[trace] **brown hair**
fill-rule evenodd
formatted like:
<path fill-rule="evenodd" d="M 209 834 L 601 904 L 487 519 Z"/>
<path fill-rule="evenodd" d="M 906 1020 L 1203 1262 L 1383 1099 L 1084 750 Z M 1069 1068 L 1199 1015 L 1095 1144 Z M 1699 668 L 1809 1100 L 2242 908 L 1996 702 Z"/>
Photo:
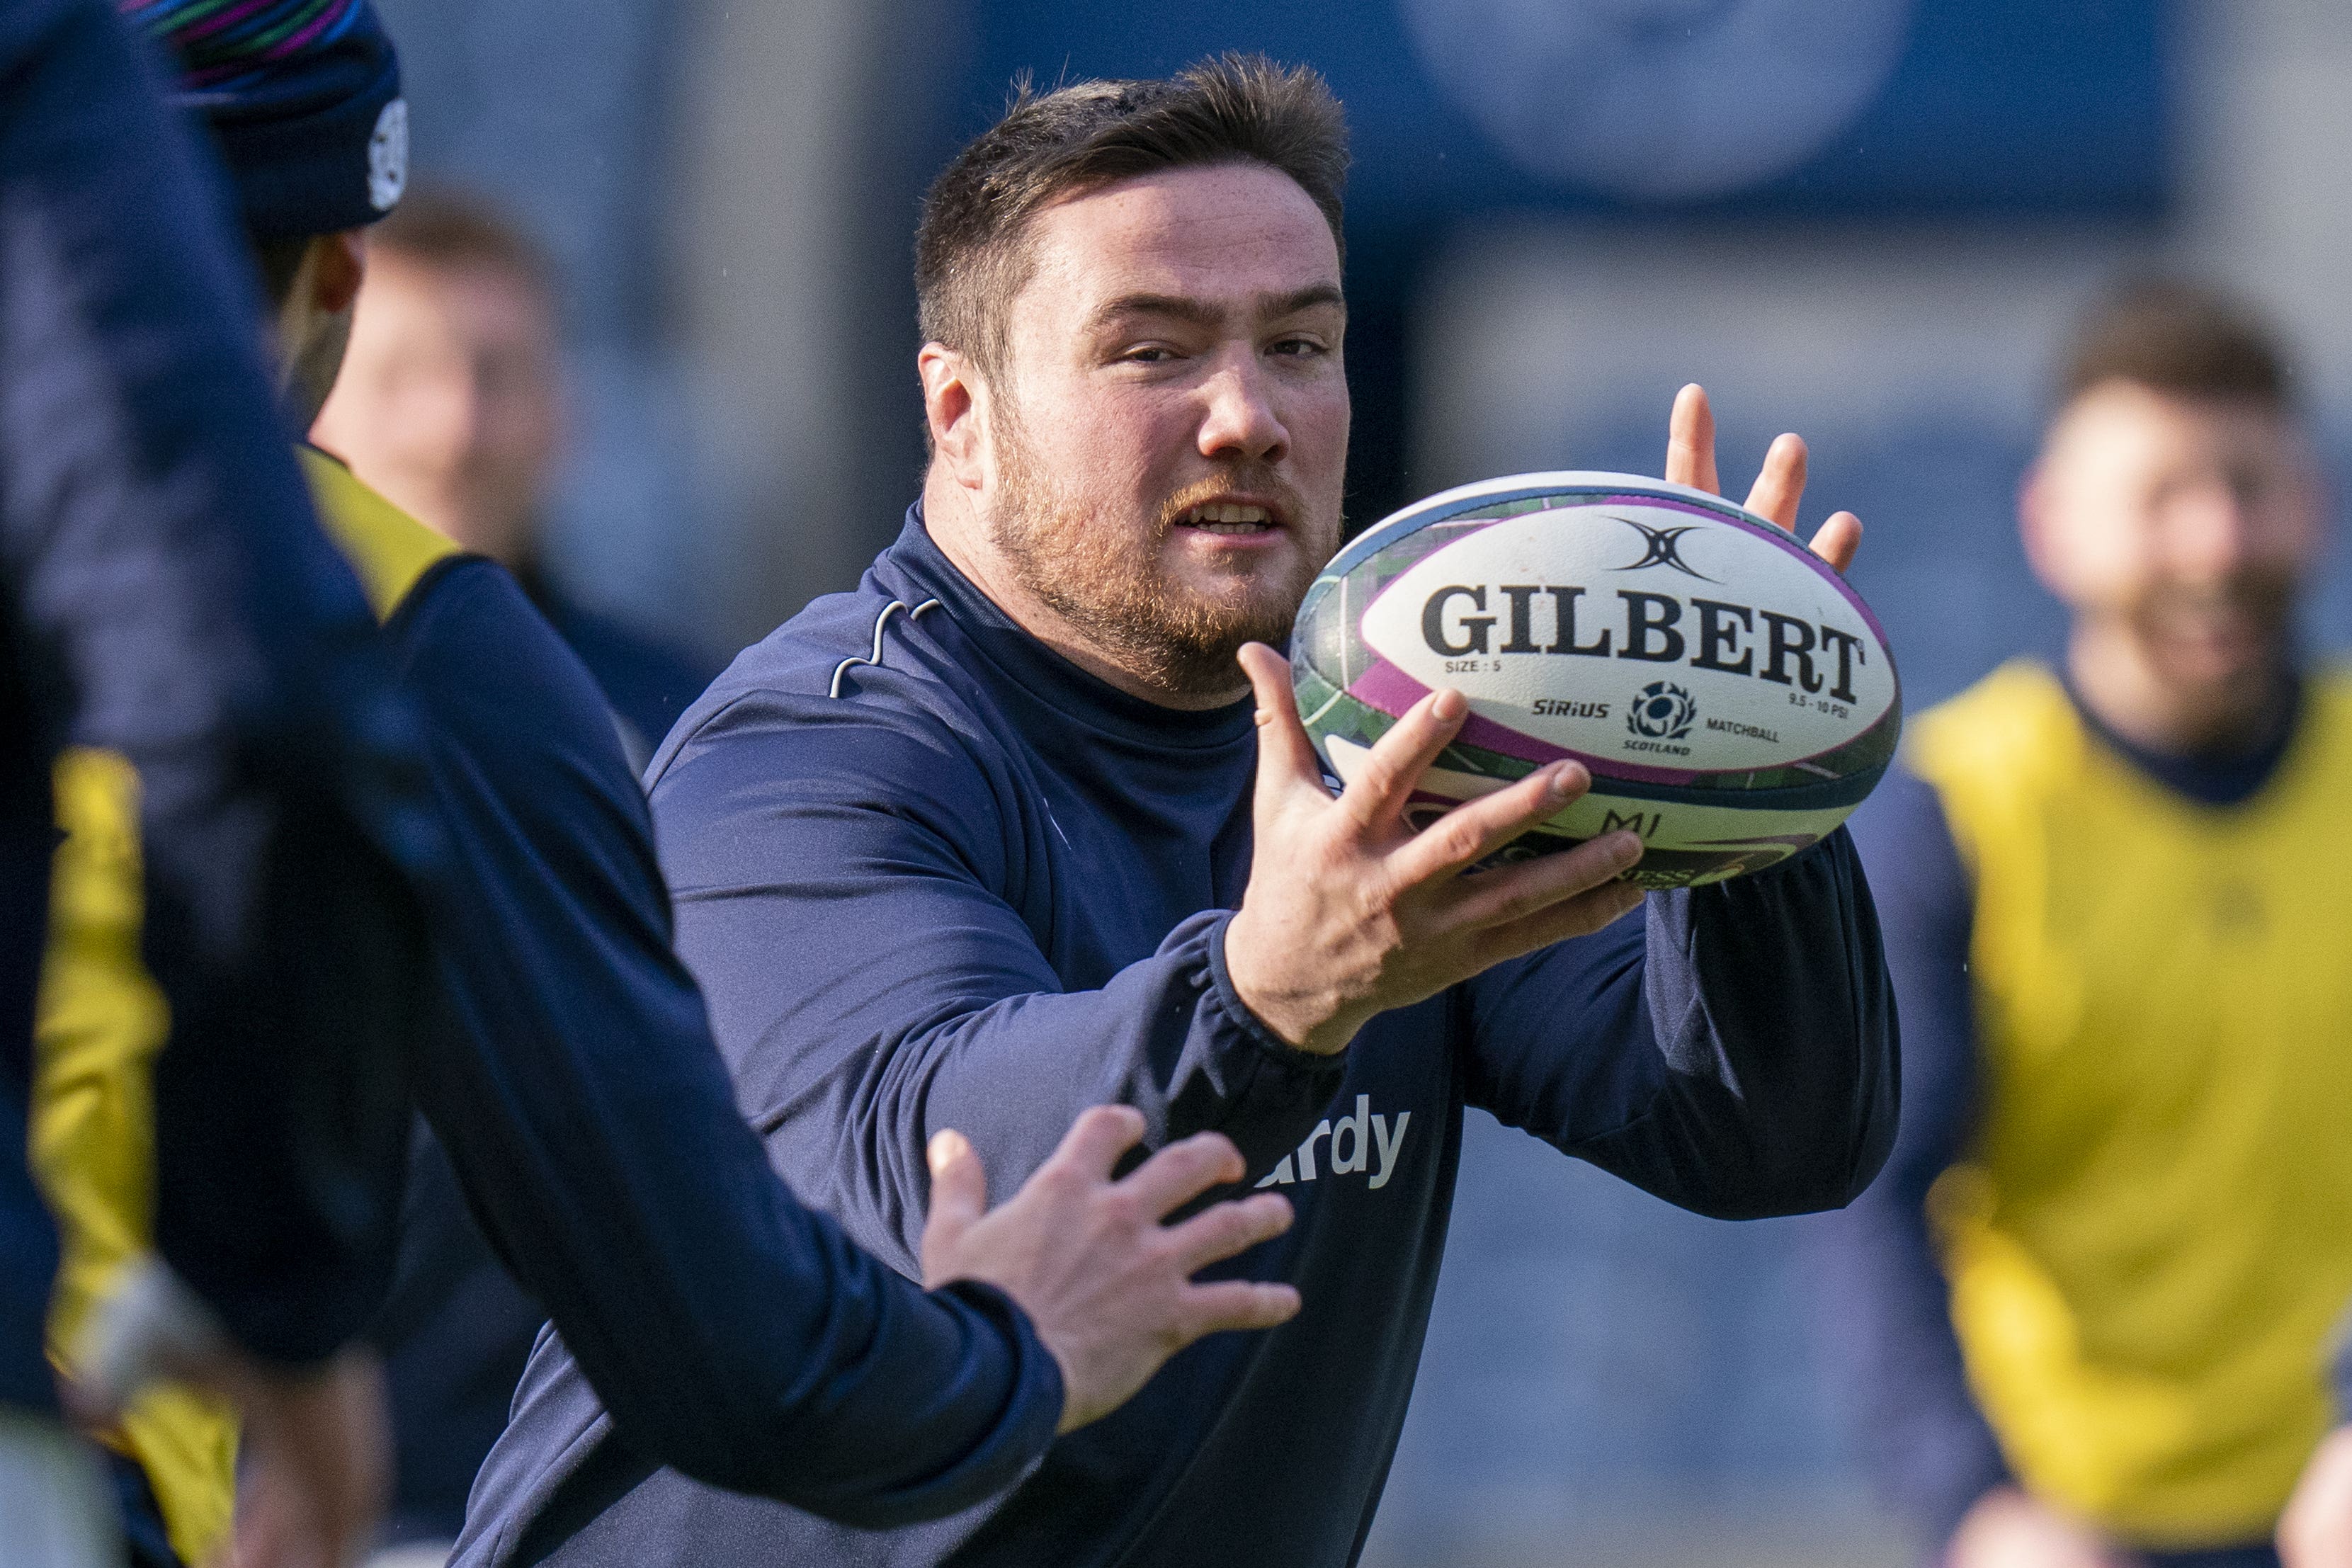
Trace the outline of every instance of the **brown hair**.
<path fill-rule="evenodd" d="M 408 192 L 398 206 L 370 232 L 372 252 L 441 269 L 479 268 L 501 273 L 520 285 L 552 310 L 558 295 L 554 268 L 544 251 L 514 222 L 487 201 L 450 190 L 431 188 Z"/>
<path fill-rule="evenodd" d="M 2293 374 L 2269 326 L 2244 306 L 2212 289 L 2175 279 L 2151 279 L 2132 282 L 2116 290 L 2082 322 L 2063 367 L 2060 391 L 2065 402 L 2107 381 L 2121 380 L 2179 396 L 2253 402 L 2278 413 L 2291 406 Z"/>
<path fill-rule="evenodd" d="M 971 355 L 986 373 L 998 367 L 1004 351 L 1004 309 L 1026 279 L 1024 232 L 1034 215 L 1058 199 L 1158 170 L 1247 163 L 1262 163 L 1293 179 L 1320 208 L 1343 255 L 1342 194 L 1349 155 L 1344 111 L 1322 77 L 1310 68 L 1283 68 L 1261 54 L 1230 53 L 1199 62 L 1170 79 L 1084 81 L 1041 94 L 1021 79 L 1003 119 L 961 152 L 932 184 L 925 199 L 915 248 L 919 326 L 925 337 Z"/>

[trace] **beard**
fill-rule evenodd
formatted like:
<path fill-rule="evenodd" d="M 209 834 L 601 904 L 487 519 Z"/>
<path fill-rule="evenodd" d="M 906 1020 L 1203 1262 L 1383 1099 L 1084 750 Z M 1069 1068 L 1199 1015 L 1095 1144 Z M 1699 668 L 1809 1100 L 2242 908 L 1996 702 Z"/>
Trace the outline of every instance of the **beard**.
<path fill-rule="evenodd" d="M 2194 585 L 2167 584 L 2154 588 L 2131 608 L 2129 619 L 2143 646 L 2154 651 L 2158 667 L 2178 682 L 2220 688 L 2269 679 L 2284 661 L 2292 643 L 2296 583 L 2292 573 L 2256 565 L 2234 573 L 2219 584 Z"/>
<path fill-rule="evenodd" d="M 999 497 L 991 526 L 993 543 L 1027 588 L 1122 668 L 1160 690 L 1184 698 L 1213 698 L 1244 685 L 1235 657 L 1244 642 L 1258 641 L 1285 648 L 1304 594 L 1337 544 L 1338 520 L 1315 520 L 1293 487 L 1266 464 L 1242 459 L 1221 464 L 1217 474 L 1165 497 L 1149 528 L 1137 531 L 1072 494 L 1045 470 L 1006 401 L 999 399 Z M 1298 548 L 1287 565 L 1233 574 L 1214 592 L 1180 582 L 1164 563 L 1163 547 L 1185 513 L 1206 500 L 1239 490 L 1273 500 Z"/>

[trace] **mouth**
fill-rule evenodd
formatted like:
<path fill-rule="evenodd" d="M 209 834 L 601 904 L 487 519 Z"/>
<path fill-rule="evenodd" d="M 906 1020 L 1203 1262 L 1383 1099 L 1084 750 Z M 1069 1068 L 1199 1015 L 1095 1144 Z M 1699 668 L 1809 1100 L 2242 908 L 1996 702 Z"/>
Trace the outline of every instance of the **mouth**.
<path fill-rule="evenodd" d="M 1261 500 L 1239 498 L 1220 498 L 1191 506 L 1176 515 L 1175 525 L 1221 539 L 1240 540 L 1266 537 L 1281 533 L 1286 526 L 1276 507 Z"/>

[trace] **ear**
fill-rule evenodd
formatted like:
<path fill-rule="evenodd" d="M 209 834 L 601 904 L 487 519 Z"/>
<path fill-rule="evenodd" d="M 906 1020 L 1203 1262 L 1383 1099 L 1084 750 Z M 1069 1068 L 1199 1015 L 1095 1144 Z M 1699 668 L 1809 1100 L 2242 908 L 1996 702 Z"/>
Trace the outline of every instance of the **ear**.
<path fill-rule="evenodd" d="M 2063 598 L 2063 574 L 2055 558 L 2051 530 L 2049 481 L 2045 459 L 2038 457 L 2020 479 L 2017 505 L 2021 542 L 2030 568 L 2045 588 Z"/>
<path fill-rule="evenodd" d="M 988 483 L 987 388 L 968 355 L 935 342 L 925 344 L 919 355 L 919 373 L 922 384 L 927 426 L 935 462 L 961 487 L 977 491 Z"/>
<path fill-rule="evenodd" d="M 353 229 L 317 237 L 312 240 L 310 265 L 311 302 L 319 313 L 339 316 L 352 307 L 364 279 L 366 268 L 366 237 L 364 229 Z"/>

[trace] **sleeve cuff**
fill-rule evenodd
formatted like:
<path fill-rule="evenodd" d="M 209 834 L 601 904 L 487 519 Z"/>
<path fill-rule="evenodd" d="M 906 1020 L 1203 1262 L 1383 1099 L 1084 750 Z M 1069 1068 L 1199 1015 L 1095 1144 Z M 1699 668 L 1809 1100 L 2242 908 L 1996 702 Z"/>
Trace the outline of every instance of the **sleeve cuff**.
<path fill-rule="evenodd" d="M 1311 1073 L 1329 1072 L 1342 1058 L 1345 1053 L 1325 1056 L 1307 1052 L 1290 1045 L 1264 1024 L 1240 997 L 1230 974 L 1225 947 L 1226 936 L 1234 912 L 1221 911 L 1207 934 L 1206 947 L 1213 998 L 1215 1005 L 1240 1035 L 1282 1068 Z"/>

